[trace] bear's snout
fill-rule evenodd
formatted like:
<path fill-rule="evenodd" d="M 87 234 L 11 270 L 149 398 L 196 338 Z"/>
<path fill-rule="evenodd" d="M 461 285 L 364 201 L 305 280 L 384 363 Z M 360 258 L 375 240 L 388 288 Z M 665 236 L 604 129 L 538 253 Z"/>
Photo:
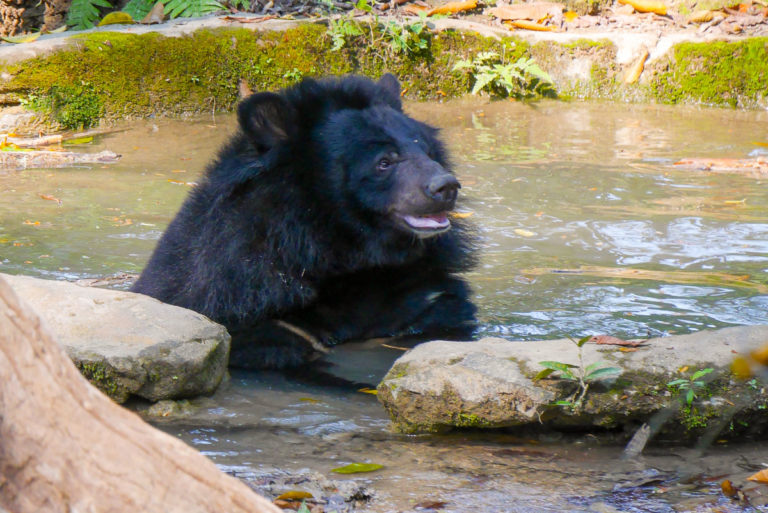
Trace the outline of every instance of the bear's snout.
<path fill-rule="evenodd" d="M 455 203 L 460 185 L 459 181 L 452 175 L 447 173 L 442 173 L 432 177 L 425 186 L 425 194 L 431 199 L 437 202 L 448 204 L 452 207 L 453 203 Z"/>

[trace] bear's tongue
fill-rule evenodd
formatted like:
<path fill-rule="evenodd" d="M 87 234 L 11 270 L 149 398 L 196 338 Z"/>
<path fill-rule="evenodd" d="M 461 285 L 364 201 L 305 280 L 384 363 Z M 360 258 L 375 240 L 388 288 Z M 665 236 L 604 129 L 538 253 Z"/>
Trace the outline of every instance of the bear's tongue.
<path fill-rule="evenodd" d="M 404 215 L 404 220 L 412 227 L 420 229 L 436 229 L 445 228 L 450 225 L 450 223 L 445 212 L 431 214 L 417 217 L 409 215 Z"/>

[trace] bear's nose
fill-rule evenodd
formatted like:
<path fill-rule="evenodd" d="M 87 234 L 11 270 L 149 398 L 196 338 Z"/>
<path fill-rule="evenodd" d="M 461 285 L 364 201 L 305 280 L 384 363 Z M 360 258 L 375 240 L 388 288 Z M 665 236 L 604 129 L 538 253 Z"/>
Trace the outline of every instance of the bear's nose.
<path fill-rule="evenodd" d="M 461 186 L 457 179 L 452 174 L 442 173 L 431 178 L 429 182 L 426 184 L 425 191 L 428 197 L 436 201 L 453 203 L 456 199 L 458 190 Z"/>

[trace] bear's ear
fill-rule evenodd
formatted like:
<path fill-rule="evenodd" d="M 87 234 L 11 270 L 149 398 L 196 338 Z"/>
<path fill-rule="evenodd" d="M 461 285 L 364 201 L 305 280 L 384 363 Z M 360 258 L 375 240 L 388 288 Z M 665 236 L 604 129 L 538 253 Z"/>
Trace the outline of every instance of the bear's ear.
<path fill-rule="evenodd" d="M 398 110 L 402 110 L 402 106 L 400 96 L 400 85 L 397 78 L 392 73 L 386 73 L 378 80 L 378 85 L 384 93 L 384 99 L 389 105 Z"/>
<path fill-rule="evenodd" d="M 240 103 L 238 107 L 238 120 L 242 130 L 259 152 L 265 152 L 291 137 L 295 128 L 295 111 L 289 103 L 277 94 L 271 93 L 259 93 L 250 96 Z"/>

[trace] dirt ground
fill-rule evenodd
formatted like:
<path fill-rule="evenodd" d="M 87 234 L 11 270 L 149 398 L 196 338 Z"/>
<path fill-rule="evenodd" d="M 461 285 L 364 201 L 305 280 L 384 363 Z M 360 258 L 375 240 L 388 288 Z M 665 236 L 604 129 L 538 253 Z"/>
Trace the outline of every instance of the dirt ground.
<path fill-rule="evenodd" d="M 659 37 L 680 32 L 711 37 L 768 36 L 768 0 L 686 0 L 663 1 L 659 0 L 564 0 L 558 3 L 548 2 L 506 3 L 489 0 L 484 2 L 468 1 L 447 2 L 443 0 L 393 0 L 385 3 L 374 3 L 372 15 L 401 17 L 414 16 L 419 12 L 450 4 L 454 7 L 448 16 L 466 22 L 504 31 L 528 32 L 532 31 L 576 33 L 613 32 L 654 32 Z M 69 1 L 51 0 L 40 2 L 20 0 L 0 0 L 0 36 L 55 30 L 64 23 L 63 9 L 67 8 Z M 310 20 L 331 16 L 361 16 L 367 14 L 356 9 L 353 1 L 311 0 L 254 0 L 249 11 L 266 19 Z M 240 10 L 222 11 L 219 16 L 231 16 L 234 25 Z M 252 16 L 247 23 L 254 23 Z M 12 44 L 4 41 L 0 45 Z"/>

